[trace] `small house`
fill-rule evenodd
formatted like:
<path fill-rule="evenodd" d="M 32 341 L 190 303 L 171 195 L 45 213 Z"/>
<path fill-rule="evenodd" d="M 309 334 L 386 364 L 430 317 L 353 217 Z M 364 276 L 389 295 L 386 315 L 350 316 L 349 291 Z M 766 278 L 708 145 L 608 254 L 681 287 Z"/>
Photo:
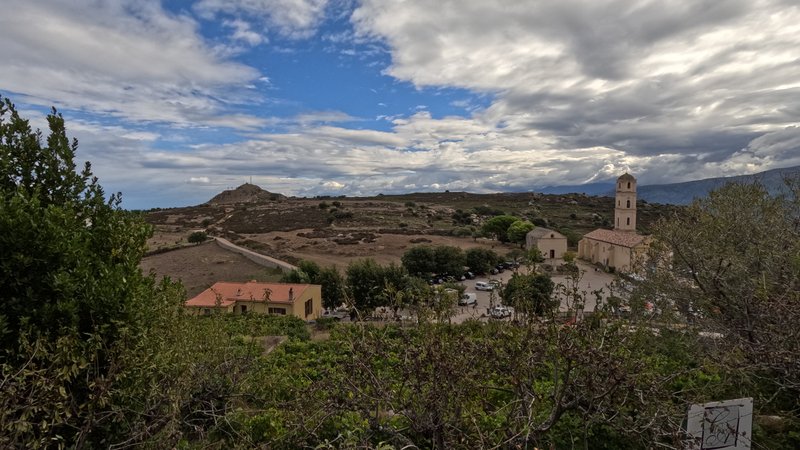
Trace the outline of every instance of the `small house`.
<path fill-rule="evenodd" d="M 193 313 L 198 315 L 209 314 L 215 309 L 234 314 L 244 314 L 253 313 L 260 314 L 293 315 L 304 320 L 314 320 L 322 315 L 321 285 L 307 284 L 265 283 L 250 281 L 245 283 L 218 282 L 193 298 L 186 301 L 185 307 Z"/>

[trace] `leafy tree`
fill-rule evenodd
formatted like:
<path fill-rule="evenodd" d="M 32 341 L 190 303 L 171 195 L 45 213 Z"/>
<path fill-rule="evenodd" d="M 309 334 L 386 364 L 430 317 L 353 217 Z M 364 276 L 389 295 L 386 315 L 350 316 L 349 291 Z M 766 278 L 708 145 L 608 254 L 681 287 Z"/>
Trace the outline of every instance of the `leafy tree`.
<path fill-rule="evenodd" d="M 787 181 L 787 195 L 771 196 L 761 184 L 729 184 L 696 201 L 674 219 L 659 223 L 654 230 L 654 243 L 645 279 L 634 292 L 634 298 L 654 299 L 662 311 L 670 311 L 673 305 L 687 317 L 697 317 L 699 326 L 724 333 L 725 339 L 720 342 L 721 358 L 734 370 L 754 379 L 766 397 L 775 402 L 790 398 L 783 406 L 786 410 L 800 408 L 800 386 L 800 302 L 800 186 L 797 179 Z"/>
<path fill-rule="evenodd" d="M 527 233 L 534 229 L 535 227 L 531 222 L 522 220 L 518 220 L 510 225 L 507 230 L 507 235 L 509 242 L 520 244 L 521 246 L 525 245 Z"/>
<path fill-rule="evenodd" d="M 524 274 L 514 273 L 512 277 L 506 284 L 503 293 L 503 299 L 506 304 L 514 306 L 516 310 L 529 314 L 538 316 L 542 316 L 553 311 L 558 305 L 559 301 L 553 298 L 554 283 L 548 275 L 540 274 Z"/>
<path fill-rule="evenodd" d="M 535 272 L 538 264 L 544 262 L 545 259 L 540 249 L 535 247 L 527 251 L 524 257 L 525 264 L 531 272 Z"/>
<path fill-rule="evenodd" d="M 151 437 L 175 423 L 172 406 L 182 402 L 171 396 L 183 391 L 175 385 L 165 390 L 151 388 L 182 373 L 181 354 L 173 353 L 166 344 L 179 338 L 179 310 L 185 293 L 167 280 L 159 285 L 141 274 L 138 266 L 151 230 L 138 215 L 120 209 L 120 194 L 112 195 L 108 201 L 87 163 L 79 174 L 73 164 L 78 141 L 67 139 L 63 117 L 54 110 L 48 117 L 49 133 L 46 140 L 19 116 L 10 101 L 0 99 L 0 286 L 0 329 L 0 376 L 3 380 L 3 394 L 0 403 L 0 447 L 105 447 L 120 441 L 138 442 L 143 438 L 134 431 L 139 424 L 148 429 Z"/>
<path fill-rule="evenodd" d="M 371 259 L 353 261 L 348 267 L 346 273 L 347 286 L 354 307 L 362 311 L 371 311 L 380 306 L 386 305 L 386 298 L 383 292 L 390 286 L 400 290 L 407 284 L 408 273 L 404 267 L 393 264 L 386 266 L 381 266 Z"/>
<path fill-rule="evenodd" d="M 48 118 L 50 133 L 44 144 L 40 134 L 31 130 L 27 121 L 19 117 L 10 101 L 6 100 L 0 107 L 0 223 L 0 246 L 3 256 L 0 275 L 2 315 L 10 330 L 1 340 L 3 349 L 12 349 L 21 331 L 30 330 L 39 335 L 54 337 L 71 332 L 82 334 L 100 333 L 110 343 L 120 336 L 121 330 L 140 325 L 144 319 L 137 310 L 142 280 L 138 267 L 150 229 L 138 216 L 119 209 L 120 195 L 113 195 L 106 203 L 103 190 L 92 175 L 88 162 L 80 174 L 75 172 L 74 157 L 78 141 L 69 142 L 66 136 L 63 118 L 54 111 Z"/>
<path fill-rule="evenodd" d="M 464 253 L 460 248 L 451 246 L 415 246 L 407 250 L 404 254 L 402 258 L 403 267 L 410 273 L 419 276 L 426 276 L 432 273 L 459 275 L 463 272 L 465 261 Z"/>
<path fill-rule="evenodd" d="M 403 265 L 409 273 L 419 276 L 427 276 L 437 271 L 436 264 L 434 258 L 434 251 L 432 247 L 428 246 L 414 246 L 405 251 L 401 259 Z"/>
<path fill-rule="evenodd" d="M 334 265 L 321 270 L 315 279 L 314 283 L 322 286 L 323 307 L 332 309 L 338 307 L 344 303 L 345 297 L 344 298 L 345 281 L 341 274 Z"/>
<path fill-rule="evenodd" d="M 207 234 L 205 232 L 201 231 L 196 231 L 191 233 L 187 239 L 189 243 L 201 243 L 207 240 L 208 238 Z"/>
<path fill-rule="evenodd" d="M 452 246 L 435 246 L 434 251 L 433 258 L 435 262 L 435 267 L 437 272 L 456 276 L 463 273 L 465 264 L 465 258 L 464 253 L 460 248 Z"/>
<path fill-rule="evenodd" d="M 470 269 L 472 271 L 479 274 L 486 273 L 493 267 L 501 261 L 500 257 L 494 250 L 483 248 L 470 248 L 465 253 L 465 263 Z"/>
<path fill-rule="evenodd" d="M 499 215 L 490 219 L 482 225 L 482 230 L 485 234 L 494 236 L 495 238 L 501 242 L 508 242 L 509 240 L 507 232 L 511 224 L 521 219 L 514 216 L 506 215 Z"/>
<path fill-rule="evenodd" d="M 344 279 L 335 267 L 322 268 L 317 264 L 311 261 L 302 260 L 298 265 L 298 268 L 284 274 L 281 278 L 281 282 L 288 283 L 298 283 L 317 284 L 321 285 L 323 307 L 330 308 L 335 308 L 341 305 L 344 300 Z"/>

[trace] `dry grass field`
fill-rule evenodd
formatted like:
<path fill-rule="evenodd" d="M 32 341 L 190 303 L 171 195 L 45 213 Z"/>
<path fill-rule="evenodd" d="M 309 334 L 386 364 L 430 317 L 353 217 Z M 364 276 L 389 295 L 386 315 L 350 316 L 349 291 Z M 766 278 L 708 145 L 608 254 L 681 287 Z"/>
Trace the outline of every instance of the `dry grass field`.
<path fill-rule="evenodd" d="M 609 225 L 613 215 L 613 199 L 605 197 L 592 197 L 580 194 L 548 195 L 529 193 L 473 194 L 460 192 L 426 193 L 364 198 L 289 198 L 266 192 L 252 184 L 221 194 L 208 203 L 192 207 L 151 210 L 145 219 L 154 226 L 155 235 L 147 242 L 151 251 L 184 245 L 191 231 L 206 230 L 210 234 L 224 237 L 241 246 L 293 263 L 307 259 L 323 266 L 334 265 L 342 271 L 353 260 L 370 257 L 382 264 L 397 263 L 408 248 L 415 245 L 451 245 L 463 248 L 480 247 L 492 248 L 502 256 L 519 247 L 472 236 L 492 214 L 512 214 L 572 235 L 574 242 L 590 230 Z M 145 257 L 142 268 L 183 280 L 191 295 L 219 280 L 242 281 L 277 276 L 267 274 L 265 269 L 236 254 L 226 252 L 212 243 Z M 646 232 L 658 218 L 671 214 L 679 207 L 642 203 L 638 205 L 638 230 Z"/>
<path fill-rule="evenodd" d="M 240 255 L 223 249 L 211 240 L 205 243 L 154 255 L 143 258 L 140 266 L 145 273 L 154 272 L 158 278 L 165 276 L 181 280 L 187 291 L 187 296 L 192 297 L 209 287 L 215 282 L 220 281 L 242 282 L 254 279 L 260 281 L 277 281 L 280 275 L 257 264 Z"/>

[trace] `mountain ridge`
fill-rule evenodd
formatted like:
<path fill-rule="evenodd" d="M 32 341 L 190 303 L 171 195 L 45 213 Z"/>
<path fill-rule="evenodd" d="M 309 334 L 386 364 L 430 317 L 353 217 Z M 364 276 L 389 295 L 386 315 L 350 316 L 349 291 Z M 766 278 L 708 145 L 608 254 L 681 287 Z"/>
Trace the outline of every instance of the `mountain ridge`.
<path fill-rule="evenodd" d="M 651 203 L 682 205 L 690 204 L 694 199 L 707 196 L 709 192 L 731 182 L 744 183 L 752 183 L 757 181 L 764 185 L 770 194 L 775 195 L 786 192 L 786 187 L 782 179 L 787 176 L 800 176 L 800 166 L 777 168 L 753 174 L 724 177 L 716 177 L 677 183 L 646 185 L 639 185 L 637 189 L 637 197 Z M 575 193 L 611 197 L 615 196 L 614 185 L 614 179 L 607 182 L 588 183 L 583 185 L 547 186 L 532 191 L 546 194 L 560 194 Z"/>

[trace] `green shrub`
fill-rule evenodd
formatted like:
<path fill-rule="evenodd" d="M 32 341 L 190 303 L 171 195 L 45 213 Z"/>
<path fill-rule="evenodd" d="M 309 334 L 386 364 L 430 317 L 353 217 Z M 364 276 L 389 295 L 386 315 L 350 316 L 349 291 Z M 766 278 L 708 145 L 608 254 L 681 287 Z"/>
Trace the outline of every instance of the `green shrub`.
<path fill-rule="evenodd" d="M 187 239 L 189 243 L 201 243 L 207 240 L 208 236 L 206 232 L 202 231 L 196 231 L 191 233 Z"/>

